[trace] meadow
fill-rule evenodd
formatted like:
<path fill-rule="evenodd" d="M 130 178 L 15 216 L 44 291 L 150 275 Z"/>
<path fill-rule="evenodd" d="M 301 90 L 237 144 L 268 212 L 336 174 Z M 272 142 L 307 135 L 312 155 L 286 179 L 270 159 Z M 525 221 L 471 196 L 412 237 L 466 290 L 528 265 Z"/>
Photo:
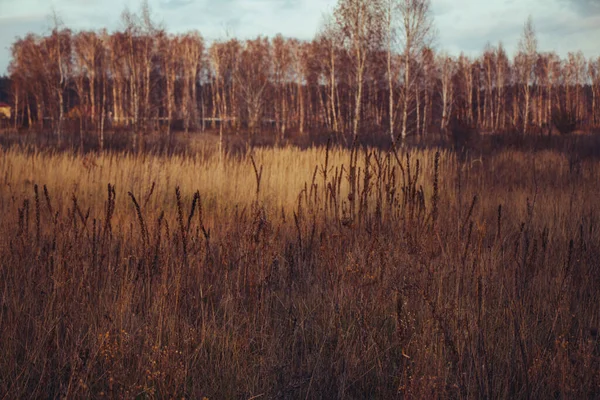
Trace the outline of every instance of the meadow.
<path fill-rule="evenodd" d="M 115 152 L 81 154 L 12 146 L 0 151 L 0 398 L 180 398 L 239 399 L 302 398 L 597 398 L 600 394 L 600 161 L 554 150 L 530 151 L 507 149 L 475 159 L 442 149 L 360 150 L 356 169 L 350 168 L 350 151 L 338 147 L 254 149 L 220 157 L 209 149 L 181 155 Z"/>

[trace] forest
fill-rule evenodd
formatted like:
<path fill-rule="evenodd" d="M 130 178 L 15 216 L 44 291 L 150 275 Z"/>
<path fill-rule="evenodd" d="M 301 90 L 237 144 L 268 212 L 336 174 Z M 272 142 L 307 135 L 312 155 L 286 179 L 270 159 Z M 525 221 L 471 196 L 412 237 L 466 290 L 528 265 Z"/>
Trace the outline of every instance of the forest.
<path fill-rule="evenodd" d="M 170 134 L 171 130 L 190 131 L 211 130 L 268 134 L 279 141 L 292 134 L 327 132 L 335 134 L 373 132 L 394 142 L 407 136 L 426 137 L 435 133 L 448 134 L 450 124 L 458 122 L 481 133 L 535 133 L 540 134 L 589 132 L 600 127 L 600 57 L 586 59 L 581 52 L 573 52 L 562 58 L 553 52 L 539 52 L 532 18 L 526 21 L 516 55 L 508 55 L 502 43 L 487 45 L 479 57 L 453 56 L 432 46 L 435 33 L 429 5 L 418 1 L 381 1 L 370 2 L 344 2 L 325 20 L 311 42 L 286 37 L 217 40 L 207 43 L 199 31 L 173 35 L 154 21 L 148 4 L 144 2 L 138 13 L 123 11 L 120 31 L 73 31 L 62 25 L 55 15 L 55 28 L 45 36 L 30 34 L 14 41 L 5 92 L 14 110 L 11 125 L 14 130 L 50 131 L 59 137 L 64 131 L 94 133 L 102 146 L 105 130 Z"/>

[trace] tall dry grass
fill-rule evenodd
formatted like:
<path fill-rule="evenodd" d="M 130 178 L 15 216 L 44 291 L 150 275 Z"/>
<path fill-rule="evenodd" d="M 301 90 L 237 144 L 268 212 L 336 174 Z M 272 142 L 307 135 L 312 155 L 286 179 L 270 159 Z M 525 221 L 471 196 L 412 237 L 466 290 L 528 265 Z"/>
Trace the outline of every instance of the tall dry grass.
<path fill-rule="evenodd" d="M 187 156 L 107 154 L 82 156 L 38 151 L 5 150 L 0 159 L 0 393 L 7 398 L 47 397 L 232 398 L 592 398 L 600 394 L 600 266 L 598 161 L 576 161 L 558 153 L 505 152 L 480 160 L 461 161 L 453 153 L 424 150 L 401 154 L 361 151 L 356 175 L 349 174 L 349 153 L 343 150 L 285 148 L 219 159 L 209 153 Z"/>

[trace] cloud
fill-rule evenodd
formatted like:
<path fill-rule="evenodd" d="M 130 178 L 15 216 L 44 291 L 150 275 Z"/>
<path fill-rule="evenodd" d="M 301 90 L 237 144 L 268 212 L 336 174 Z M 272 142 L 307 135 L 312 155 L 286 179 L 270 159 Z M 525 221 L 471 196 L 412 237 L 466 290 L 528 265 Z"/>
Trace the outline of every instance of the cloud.
<path fill-rule="evenodd" d="M 600 37 L 600 16 L 596 14 L 582 16 L 573 6 L 572 2 L 585 2 L 591 0 L 530 0 L 526 1 L 504 0 L 490 0 L 484 3 L 476 0 L 434 0 L 435 22 L 439 32 L 438 48 L 447 50 L 455 54 L 461 51 L 473 56 L 479 55 L 487 43 L 494 45 L 501 41 L 504 45 L 509 55 L 514 55 L 527 17 L 532 16 L 538 38 L 539 51 L 555 51 L 564 57 L 569 51 L 582 50 L 586 56 L 597 56 L 600 52 L 600 46 L 595 38 Z"/>
<path fill-rule="evenodd" d="M 260 35 L 273 36 L 278 33 L 288 37 L 310 40 L 317 31 L 323 13 L 332 9 L 338 0 L 149 0 L 152 18 L 171 32 L 178 33 L 197 29 L 208 41 L 229 37 L 237 37 L 241 39 L 253 38 Z M 0 39 L 0 75 L 6 70 L 10 56 L 8 49 L 16 36 L 22 36 L 30 31 L 41 34 L 49 31 L 52 25 L 50 17 L 53 7 L 66 26 L 74 30 L 85 30 L 106 28 L 110 31 L 122 28 L 120 16 L 125 7 L 134 12 L 139 12 L 141 0 L 50 0 L 0 0 L 0 24 L 2 31 Z M 18 22 L 24 19 L 32 22 L 25 24 Z"/>
<path fill-rule="evenodd" d="M 169 0 L 165 1 L 162 1 L 159 3 L 161 7 L 172 9 L 176 9 L 182 7 L 184 7 L 193 3 L 193 0 Z"/>
<path fill-rule="evenodd" d="M 569 5 L 574 7 L 578 11 L 580 15 L 586 16 L 595 15 L 600 15 L 600 0 L 561 0 L 565 3 Z"/>
<path fill-rule="evenodd" d="M 45 17 L 37 16 L 31 17 L 20 17 L 12 19 L 0 17 L 0 76 L 5 72 L 10 60 L 11 52 L 11 47 L 17 38 L 26 36 L 30 32 L 40 34 L 47 30 L 42 28 L 46 21 Z"/>
<path fill-rule="evenodd" d="M 466 0 L 432 0 L 432 15 L 439 35 L 435 46 L 457 56 L 461 51 L 473 56 L 479 55 L 489 41 L 493 46 L 502 41 L 509 55 L 514 55 L 526 18 L 532 15 L 539 41 L 539 51 L 555 51 L 564 57 L 570 51 L 582 50 L 587 57 L 600 55 L 600 45 L 596 38 L 600 37 L 600 0 Z M 196 29 L 209 41 L 226 37 L 251 38 L 261 35 L 271 36 L 280 33 L 287 37 L 310 40 L 318 30 L 323 14 L 333 10 L 338 0 L 148 0 L 154 20 L 164 25 L 169 32 L 183 32 Z M 29 32 L 41 34 L 49 31 L 52 25 L 50 16 L 54 7 L 66 26 L 74 30 L 82 30 L 106 28 L 110 31 L 122 28 L 120 16 L 125 7 L 134 12 L 139 12 L 141 0 L 0 0 L 0 74 L 4 73 L 10 57 L 9 49 L 16 36 L 23 36 Z"/>

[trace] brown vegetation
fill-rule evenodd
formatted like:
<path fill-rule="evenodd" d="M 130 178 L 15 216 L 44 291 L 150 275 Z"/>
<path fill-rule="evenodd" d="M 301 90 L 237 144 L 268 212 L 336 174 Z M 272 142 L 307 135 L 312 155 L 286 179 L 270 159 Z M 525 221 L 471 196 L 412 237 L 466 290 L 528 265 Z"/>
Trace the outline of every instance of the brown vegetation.
<path fill-rule="evenodd" d="M 108 153 L 83 156 L 38 151 L 2 150 L 0 161 L 0 392 L 8 398 L 48 397 L 87 398 L 397 398 L 592 398 L 600 394 L 600 277 L 598 161 L 575 160 L 556 152 L 505 151 L 479 160 L 462 162 L 452 153 L 427 150 L 399 154 L 371 151 L 359 152 L 356 174 L 347 174 L 348 151 L 287 148 L 221 158 L 208 152 L 170 157 Z"/>

